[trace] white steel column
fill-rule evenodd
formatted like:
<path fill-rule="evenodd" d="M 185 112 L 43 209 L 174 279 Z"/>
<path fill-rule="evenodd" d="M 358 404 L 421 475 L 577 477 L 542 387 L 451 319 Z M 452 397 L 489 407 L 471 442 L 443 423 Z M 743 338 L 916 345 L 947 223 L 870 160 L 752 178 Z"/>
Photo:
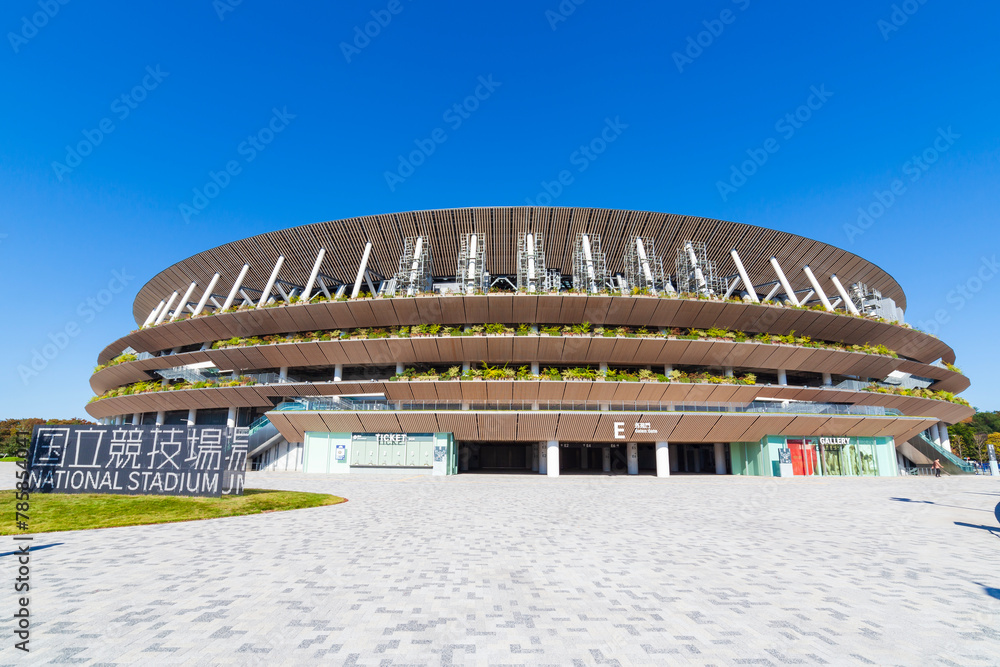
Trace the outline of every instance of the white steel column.
<path fill-rule="evenodd" d="M 228 310 L 231 306 L 240 289 L 249 269 L 249 264 L 244 264 L 237 278 L 234 282 L 231 290 L 220 311 Z"/>
<path fill-rule="evenodd" d="M 301 299 L 305 302 L 309 301 L 311 294 L 319 273 L 321 265 L 325 256 L 325 248 L 320 248 L 313 267 L 303 291 Z"/>
<path fill-rule="evenodd" d="M 815 276 L 808 265 L 805 265 L 803 270 L 807 277 L 813 289 L 820 299 L 822 304 L 826 310 L 832 312 L 834 309 Z"/>
<path fill-rule="evenodd" d="M 397 375 L 401 375 L 404 373 L 405 369 L 404 363 L 400 362 L 397 362 L 396 367 L 396 373 Z"/>
<path fill-rule="evenodd" d="M 141 413 L 133 413 L 132 418 L 132 425 L 133 425 L 137 426 L 141 424 Z"/>
<path fill-rule="evenodd" d="M 668 376 L 669 378 L 669 374 L 673 371 L 673 366 L 670 364 L 665 364 L 664 367 L 664 374 Z"/>
<path fill-rule="evenodd" d="M 740 277 L 744 284 L 749 296 L 754 303 L 759 303 L 759 298 L 757 295 L 752 283 L 750 282 L 748 274 L 736 250 L 732 248 L 731 255 Z"/>
<path fill-rule="evenodd" d="M 160 411 L 156 413 L 156 417 L 155 424 L 158 426 L 163 426 L 165 419 L 165 411 Z"/>
<path fill-rule="evenodd" d="M 611 471 L 611 447 L 605 445 L 602 449 L 602 456 L 603 472 L 610 473 Z"/>
<path fill-rule="evenodd" d="M 288 367 L 279 367 L 279 382 L 284 383 L 288 381 Z"/>
<path fill-rule="evenodd" d="M 414 296 L 416 292 L 416 284 L 420 262 L 420 257 L 422 252 L 423 238 L 422 236 L 417 238 L 414 250 L 413 260 L 411 266 L 411 268 L 408 291 L 407 290 L 408 296 Z"/>
<path fill-rule="evenodd" d="M 548 463 L 547 451 L 548 453 L 547 442 L 538 442 L 539 462 L 538 472 L 543 475 L 547 475 Z"/>
<path fill-rule="evenodd" d="M 638 235 L 635 239 L 637 254 L 641 264 L 641 267 L 647 282 L 650 286 L 650 291 L 652 295 L 656 295 L 657 292 L 644 246 L 642 239 Z"/>
<path fill-rule="evenodd" d="M 941 444 L 942 448 L 946 449 L 950 452 L 952 451 L 950 441 L 950 435 L 948 431 L 948 425 L 943 422 L 939 422 L 939 432 L 941 436 Z"/>
<path fill-rule="evenodd" d="M 546 474 L 550 477 L 558 477 L 560 473 L 560 461 L 559 442 L 556 440 L 550 440 L 546 442 L 547 456 L 547 469 Z"/>
<path fill-rule="evenodd" d="M 227 415 L 227 427 L 232 428 L 236 427 L 237 415 L 237 407 L 229 407 Z"/>
<path fill-rule="evenodd" d="M 536 290 L 536 273 L 535 258 L 534 235 L 529 232 L 526 236 L 525 243 L 526 247 L 527 259 L 528 286 L 527 291 L 533 294 Z"/>
<path fill-rule="evenodd" d="M 474 294 L 475 288 L 476 261 L 477 243 L 477 235 L 471 233 L 468 252 L 468 266 L 466 280 L 466 294 Z"/>
<path fill-rule="evenodd" d="M 823 386 L 829 387 L 833 385 L 832 378 L 832 373 L 822 373 L 822 378 Z"/>
<path fill-rule="evenodd" d="M 173 314 L 170 319 L 170 321 L 176 321 L 181 315 L 187 309 L 187 305 L 192 294 L 197 285 L 193 280 L 185 292 Z"/>
<path fill-rule="evenodd" d="M 779 282 L 784 290 L 789 301 L 795 306 L 800 305 L 791 286 L 779 264 L 777 259 L 772 256 L 770 262 L 777 275 Z"/>
<path fill-rule="evenodd" d="M 164 307 L 156 318 L 155 323 L 157 325 L 161 324 L 164 320 L 169 312 L 174 302 L 178 298 L 179 293 L 175 290 L 171 295 L 167 301 Z"/>
<path fill-rule="evenodd" d="M 778 369 L 777 371 L 778 385 L 787 385 L 787 373 L 785 369 Z"/>
<path fill-rule="evenodd" d="M 266 304 L 270 296 L 276 280 L 284 261 L 284 255 L 279 256 L 266 284 L 256 308 L 260 309 Z"/>
<path fill-rule="evenodd" d="M 370 241 L 366 243 L 362 256 L 358 271 L 351 294 L 351 299 L 357 298 L 360 292 L 361 282 L 364 277 L 372 248 L 372 244 Z"/>
<path fill-rule="evenodd" d="M 151 311 L 149 315 L 143 323 L 142 328 L 146 327 L 153 323 L 163 307 L 164 307 L 166 302 L 165 300 L 161 300 L 157 306 Z"/>
<path fill-rule="evenodd" d="M 638 475 L 637 443 L 632 443 L 627 443 L 626 447 L 627 451 L 627 471 L 629 475 Z"/>
<path fill-rule="evenodd" d="M 192 426 L 196 425 L 196 419 L 197 409 L 192 408 L 188 410 L 187 421 L 188 426 Z"/>
<path fill-rule="evenodd" d="M 838 292 L 845 306 L 845 308 L 855 315 L 859 315 L 859 311 L 852 301 L 835 273 L 830 275 L 831 280 Z"/>
<path fill-rule="evenodd" d="M 708 290 L 706 281 L 695 252 L 692 243 L 688 241 L 689 242 L 685 242 L 685 250 L 692 265 L 695 275 L 697 285 L 700 292 L 707 294 Z"/>
<path fill-rule="evenodd" d="M 195 317 L 199 315 L 205 307 L 216 285 L 220 278 L 220 273 L 215 273 L 210 281 L 198 303 L 192 313 L 192 317 Z"/>
<path fill-rule="evenodd" d="M 656 473 L 657 477 L 666 477 L 670 476 L 670 461 L 669 452 L 670 450 L 668 441 L 658 441 L 655 445 L 656 467 Z"/>
<path fill-rule="evenodd" d="M 342 381 L 343 373 L 343 364 L 335 364 L 334 377 L 334 382 L 338 382 Z"/>
<path fill-rule="evenodd" d="M 726 474 L 726 467 L 724 443 L 714 443 L 715 465 L 715 472 L 722 475 Z"/>

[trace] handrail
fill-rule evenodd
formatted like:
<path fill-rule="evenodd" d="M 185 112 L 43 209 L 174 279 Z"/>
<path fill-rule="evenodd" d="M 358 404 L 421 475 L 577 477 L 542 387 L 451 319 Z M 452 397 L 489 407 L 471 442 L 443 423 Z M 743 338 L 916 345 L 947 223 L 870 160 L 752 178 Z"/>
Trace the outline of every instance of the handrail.
<path fill-rule="evenodd" d="M 966 473 L 974 474 L 976 470 L 975 465 L 971 464 L 944 448 L 938 445 L 927 437 L 921 432 L 916 436 L 939 453 L 943 457 L 954 465 L 959 467 Z"/>

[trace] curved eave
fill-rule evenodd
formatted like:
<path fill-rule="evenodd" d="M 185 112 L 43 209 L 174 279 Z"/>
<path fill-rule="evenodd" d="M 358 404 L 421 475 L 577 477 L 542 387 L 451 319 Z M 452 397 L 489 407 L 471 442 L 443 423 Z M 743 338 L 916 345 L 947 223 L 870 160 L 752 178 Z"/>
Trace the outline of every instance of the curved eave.
<path fill-rule="evenodd" d="M 243 285 L 261 291 L 279 254 L 285 257 L 281 279 L 304 285 L 320 247 L 329 250 L 322 271 L 346 283 L 353 282 L 366 240 L 372 240 L 373 246 L 369 267 L 387 278 L 396 272 L 405 237 L 424 235 L 430 238 L 435 277 L 454 276 L 460 235 L 474 232 L 486 234 L 486 269 L 493 275 L 516 275 L 516 244 L 519 233 L 531 231 L 544 235 L 547 266 L 570 275 L 574 240 L 579 233 L 601 234 L 610 274 L 621 271 L 626 243 L 636 235 L 653 240 L 667 268 L 672 266 L 675 252 L 685 240 L 705 242 L 722 275 L 736 275 L 728 251 L 738 249 L 752 281 L 758 285 L 776 280 L 768 259 L 777 257 L 795 289 L 810 289 L 801 267 L 808 263 L 822 282 L 829 286 L 828 275 L 835 272 L 845 284 L 863 281 L 906 310 L 906 297 L 897 280 L 876 265 L 841 248 L 793 234 L 747 224 L 700 217 L 651 212 L 607 209 L 547 207 L 485 207 L 402 212 L 307 224 L 263 234 L 217 246 L 176 263 L 154 276 L 140 289 L 133 306 L 134 319 L 139 324 L 162 298 L 194 281 L 203 287 L 216 271 L 222 276 L 215 292 L 226 294 L 245 262 L 252 268 Z"/>

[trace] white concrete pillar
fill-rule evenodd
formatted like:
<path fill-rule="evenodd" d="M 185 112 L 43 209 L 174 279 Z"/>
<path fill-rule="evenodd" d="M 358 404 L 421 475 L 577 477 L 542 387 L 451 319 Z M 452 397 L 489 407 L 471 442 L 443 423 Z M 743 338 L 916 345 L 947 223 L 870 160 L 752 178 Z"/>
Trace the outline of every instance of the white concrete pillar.
<path fill-rule="evenodd" d="M 196 421 L 197 409 L 192 408 L 188 410 L 187 421 L 188 426 L 192 426 L 196 425 Z"/>
<path fill-rule="evenodd" d="M 141 413 L 134 413 L 133 412 L 131 424 L 136 426 L 141 425 Z"/>
<path fill-rule="evenodd" d="M 953 453 L 951 448 L 950 439 L 950 435 L 948 431 L 947 424 L 943 422 L 939 422 L 939 431 L 941 436 L 942 448 L 947 449 L 948 451 Z"/>
<path fill-rule="evenodd" d="M 279 367 L 279 382 L 283 383 L 288 381 L 288 367 Z"/>
<path fill-rule="evenodd" d="M 939 423 L 936 423 L 931 426 L 931 433 L 933 442 L 937 445 L 941 447 L 941 439 L 939 427 Z"/>
<path fill-rule="evenodd" d="M 405 367 L 403 363 L 401 362 L 397 362 L 396 367 L 396 373 L 397 375 L 401 375 L 405 372 Z"/>
<path fill-rule="evenodd" d="M 627 443 L 627 471 L 629 475 L 638 475 L 638 464 L 637 443 Z"/>
<path fill-rule="evenodd" d="M 724 368 L 724 373 L 725 377 L 733 377 L 734 375 L 734 369 L 731 367 L 728 367 Z"/>
<path fill-rule="evenodd" d="M 556 440 L 550 440 L 546 442 L 547 456 L 547 476 L 552 477 L 557 477 L 560 473 L 560 461 L 559 442 Z"/>
<path fill-rule="evenodd" d="M 335 364 L 334 375 L 334 382 L 338 382 L 342 381 L 343 373 L 343 364 Z"/>
<path fill-rule="evenodd" d="M 724 443 L 714 443 L 715 465 L 715 472 L 722 475 L 726 474 L 726 467 Z"/>
<path fill-rule="evenodd" d="M 657 477 L 668 477 L 670 474 L 670 459 L 669 455 L 670 449 L 668 441 L 660 441 L 655 443 L 656 463 L 656 473 Z"/>
<path fill-rule="evenodd" d="M 608 369 L 608 363 L 606 362 L 599 362 L 599 371 L 602 373 L 607 373 Z"/>
<path fill-rule="evenodd" d="M 607 473 L 611 473 L 611 447 L 605 445 L 602 449 L 602 454 L 603 472 Z"/>
<path fill-rule="evenodd" d="M 787 379 L 787 373 L 785 369 L 778 369 L 777 374 L 778 380 L 778 384 L 783 386 L 788 384 Z"/>
<path fill-rule="evenodd" d="M 165 411 L 159 411 L 156 415 L 156 419 L 155 424 L 158 426 L 163 426 L 165 419 Z"/>
<path fill-rule="evenodd" d="M 531 372 L 534 375 L 538 375 L 540 372 L 540 366 L 539 362 L 535 361 L 533 361 L 530 366 Z"/>
<path fill-rule="evenodd" d="M 664 375 L 670 376 L 669 375 L 673 370 L 673 366 L 670 364 L 665 364 L 664 367 Z"/>
<path fill-rule="evenodd" d="M 236 427 L 237 417 L 237 407 L 229 407 L 227 415 L 227 427 L 232 428 Z"/>
<path fill-rule="evenodd" d="M 547 475 L 548 463 L 548 448 L 546 442 L 538 442 L 539 462 L 538 472 L 543 475 Z"/>
<path fill-rule="evenodd" d="M 589 457 L 590 449 L 586 447 L 581 447 L 581 470 L 585 470 L 589 469 Z"/>
<path fill-rule="evenodd" d="M 468 371 L 471 370 L 471 362 L 469 361 L 464 361 L 462 364 L 462 369 L 463 373 Z"/>
<path fill-rule="evenodd" d="M 832 377 L 832 373 L 822 373 L 822 381 L 823 385 L 828 387 L 833 385 Z"/>
<path fill-rule="evenodd" d="M 535 445 L 531 445 L 531 468 L 532 472 L 539 472 L 540 456 L 539 451 L 540 447 L 538 443 L 533 444 Z"/>

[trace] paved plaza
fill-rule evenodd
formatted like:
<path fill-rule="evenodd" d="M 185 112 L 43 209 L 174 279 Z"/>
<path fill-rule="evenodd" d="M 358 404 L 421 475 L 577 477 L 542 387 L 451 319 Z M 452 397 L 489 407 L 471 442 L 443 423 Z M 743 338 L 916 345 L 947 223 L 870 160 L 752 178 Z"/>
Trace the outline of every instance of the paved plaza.
<path fill-rule="evenodd" d="M 1000 665 L 1000 524 L 993 510 L 1000 502 L 1000 482 L 994 478 L 781 479 L 698 476 L 669 478 L 609 476 L 466 475 L 445 478 L 399 475 L 307 475 L 296 473 L 249 473 L 247 486 L 330 492 L 350 499 L 338 506 L 196 522 L 39 535 L 32 561 L 32 664 L 627 665 Z M 14 650 L 9 614 L 3 613 L 0 664 L 25 664 L 24 654 Z M 13 557 L 0 557 L 5 591 L 13 579 Z"/>

